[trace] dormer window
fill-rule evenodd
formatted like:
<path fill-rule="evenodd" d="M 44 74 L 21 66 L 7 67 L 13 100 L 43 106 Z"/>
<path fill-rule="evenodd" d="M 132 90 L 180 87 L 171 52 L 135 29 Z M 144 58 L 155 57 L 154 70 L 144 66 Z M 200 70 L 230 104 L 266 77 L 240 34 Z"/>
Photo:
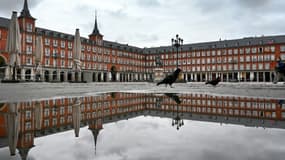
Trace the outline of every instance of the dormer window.
<path fill-rule="evenodd" d="M 26 26 L 27 33 L 28 32 L 32 32 L 33 30 L 33 25 L 31 23 L 27 23 Z"/>

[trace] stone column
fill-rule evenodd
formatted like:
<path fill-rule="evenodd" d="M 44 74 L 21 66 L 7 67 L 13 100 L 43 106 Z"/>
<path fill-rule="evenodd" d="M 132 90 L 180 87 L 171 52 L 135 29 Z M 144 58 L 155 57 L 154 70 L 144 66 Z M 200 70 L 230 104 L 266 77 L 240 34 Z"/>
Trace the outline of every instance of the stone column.
<path fill-rule="evenodd" d="M 11 77 L 10 66 L 7 66 L 5 69 L 5 75 L 4 79 L 7 80 L 11 79 Z"/>
<path fill-rule="evenodd" d="M 49 79 L 51 83 L 53 80 L 53 70 L 50 70 L 49 73 Z"/>
<path fill-rule="evenodd" d="M 82 72 L 78 72 L 78 81 L 81 82 L 82 81 L 81 76 Z"/>
<path fill-rule="evenodd" d="M 35 73 L 33 68 L 31 68 L 31 76 L 30 74 L 31 78 L 32 81 L 35 80 Z"/>
<path fill-rule="evenodd" d="M 21 68 L 21 80 L 25 81 L 25 71 L 27 71 L 23 68 L 22 70 Z"/>
<path fill-rule="evenodd" d="M 265 72 L 263 72 L 263 82 L 266 82 L 265 76 Z"/>
<path fill-rule="evenodd" d="M 64 73 L 64 82 L 67 82 L 68 80 L 68 72 L 66 70 Z"/>
<path fill-rule="evenodd" d="M 60 82 L 60 70 L 57 71 L 57 76 L 56 81 Z"/>
<path fill-rule="evenodd" d="M 226 73 L 226 82 L 229 82 L 229 73 Z"/>
<path fill-rule="evenodd" d="M 101 82 L 104 82 L 104 72 L 101 72 Z"/>
<path fill-rule="evenodd" d="M 259 82 L 259 72 L 257 72 L 257 73 L 256 76 L 257 74 L 256 80 L 257 78 L 257 82 Z"/>
<path fill-rule="evenodd" d="M 41 81 L 45 81 L 44 71 L 42 69 L 40 72 L 40 79 Z"/>
<path fill-rule="evenodd" d="M 71 75 L 71 81 L 74 82 L 75 80 L 75 72 L 73 70 L 71 73 L 72 77 Z"/>

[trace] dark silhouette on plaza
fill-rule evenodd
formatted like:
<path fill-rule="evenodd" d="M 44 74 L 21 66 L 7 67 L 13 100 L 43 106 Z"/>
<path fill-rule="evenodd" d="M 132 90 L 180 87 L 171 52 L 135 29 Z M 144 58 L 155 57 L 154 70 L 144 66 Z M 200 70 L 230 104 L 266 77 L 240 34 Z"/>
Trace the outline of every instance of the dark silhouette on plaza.
<path fill-rule="evenodd" d="M 178 77 L 180 72 L 181 72 L 181 69 L 179 68 L 177 68 L 172 74 L 167 76 L 161 81 L 157 83 L 157 86 L 161 84 L 165 84 L 167 88 L 167 84 L 170 85 L 171 89 L 172 88 L 172 84 L 176 81 Z"/>

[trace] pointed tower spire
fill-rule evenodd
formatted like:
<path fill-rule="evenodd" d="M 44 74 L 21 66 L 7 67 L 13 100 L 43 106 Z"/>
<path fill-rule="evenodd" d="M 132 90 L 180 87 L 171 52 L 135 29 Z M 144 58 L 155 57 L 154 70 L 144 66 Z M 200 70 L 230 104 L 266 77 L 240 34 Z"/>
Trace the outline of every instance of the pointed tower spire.
<path fill-rule="evenodd" d="M 27 18 L 36 19 L 32 17 L 29 10 L 28 5 L 28 4 L 27 0 L 24 0 L 24 5 L 22 10 L 21 13 L 20 17 L 23 18 L 23 17 Z"/>
<path fill-rule="evenodd" d="M 102 34 L 100 34 L 97 23 L 97 11 L 95 11 L 95 22 L 94 26 L 93 31 L 89 36 L 98 36 L 96 35 L 102 36 Z"/>

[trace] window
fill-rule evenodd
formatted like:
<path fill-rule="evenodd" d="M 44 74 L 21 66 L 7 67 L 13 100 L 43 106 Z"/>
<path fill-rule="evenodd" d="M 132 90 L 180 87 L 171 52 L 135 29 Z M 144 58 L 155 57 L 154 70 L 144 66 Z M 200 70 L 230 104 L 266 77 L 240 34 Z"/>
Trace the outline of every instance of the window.
<path fill-rule="evenodd" d="M 61 62 L 61 66 L 64 67 L 65 65 L 65 61 L 63 59 Z"/>
<path fill-rule="evenodd" d="M 45 39 L 45 45 L 50 45 L 50 39 L 46 38 Z"/>
<path fill-rule="evenodd" d="M 244 54 L 244 49 L 242 48 L 240 48 L 240 54 Z"/>
<path fill-rule="evenodd" d="M 249 54 L 250 52 L 250 48 L 246 48 L 245 50 L 246 54 Z"/>
<path fill-rule="evenodd" d="M 244 57 L 242 56 L 240 56 L 240 62 L 244 62 Z"/>
<path fill-rule="evenodd" d="M 57 57 L 57 54 L 58 50 L 57 49 L 53 49 L 53 57 Z"/>
<path fill-rule="evenodd" d="M 233 54 L 232 53 L 232 49 L 229 49 L 228 52 L 229 55 Z"/>
<path fill-rule="evenodd" d="M 50 62 L 49 59 L 46 59 L 45 64 L 47 66 L 49 66 Z"/>
<path fill-rule="evenodd" d="M 25 125 L 25 130 L 27 130 L 31 129 L 31 122 L 26 122 Z"/>
<path fill-rule="evenodd" d="M 2 37 L 2 31 L 0 29 L 0 40 Z"/>
<path fill-rule="evenodd" d="M 72 57 L 72 51 L 68 51 L 68 58 L 71 59 Z"/>
<path fill-rule="evenodd" d="M 250 56 L 246 56 L 246 62 L 250 62 Z"/>
<path fill-rule="evenodd" d="M 65 120 L 64 117 L 60 117 L 60 124 L 63 124 Z"/>
<path fill-rule="evenodd" d="M 285 45 L 281 45 L 280 47 L 280 51 L 283 52 L 285 52 Z M 1 37 L 1 36 L 0 35 L 0 37 Z"/>
<path fill-rule="evenodd" d="M 270 48 L 271 52 L 275 52 L 275 46 L 271 46 Z"/>
<path fill-rule="evenodd" d="M 250 64 L 247 64 L 246 66 L 246 70 L 250 70 L 251 66 L 250 68 Z"/>
<path fill-rule="evenodd" d="M 259 46 L 258 53 L 263 53 L 263 49 L 264 48 L 260 47 Z"/>
<path fill-rule="evenodd" d="M 65 56 L 65 50 L 61 50 L 61 58 L 64 58 Z"/>
<path fill-rule="evenodd" d="M 32 36 L 30 35 L 26 35 L 26 42 L 28 43 L 32 43 L 33 41 Z"/>
<path fill-rule="evenodd" d="M 65 41 L 61 41 L 61 48 L 65 48 Z"/>
<path fill-rule="evenodd" d="M 49 48 L 45 48 L 45 56 L 50 56 L 50 49 Z"/>
<path fill-rule="evenodd" d="M 71 68 L 72 68 L 72 63 L 73 65 L 72 61 L 69 61 L 68 63 L 68 67 Z"/>
<path fill-rule="evenodd" d="M 283 61 L 285 58 L 285 54 L 280 54 L 280 57 Z"/>
<path fill-rule="evenodd" d="M 31 117 L 31 111 L 29 110 L 27 110 L 25 115 L 26 119 L 30 119 Z"/>
<path fill-rule="evenodd" d="M 26 64 L 29 65 L 33 64 L 32 63 L 31 57 L 30 59 L 29 56 L 26 60 Z"/>
<path fill-rule="evenodd" d="M 57 66 L 57 62 L 55 58 L 53 61 L 53 66 L 56 67 Z"/>
<path fill-rule="evenodd" d="M 26 29 L 28 32 L 32 32 L 33 27 L 31 23 L 27 23 L 26 25 Z"/>
<path fill-rule="evenodd" d="M 263 68 L 263 64 L 261 62 L 259 65 L 258 63 L 258 67 L 261 71 Z"/>
<path fill-rule="evenodd" d="M 68 42 L 68 49 L 72 49 L 72 42 Z"/>
<path fill-rule="evenodd" d="M 238 49 L 234 49 L 234 54 L 238 54 Z"/>
<path fill-rule="evenodd" d="M 58 41 L 57 40 L 53 40 L 53 46 L 56 47 L 58 46 Z"/>
<path fill-rule="evenodd" d="M 45 108 L 44 111 L 44 115 L 45 117 L 49 116 L 49 108 Z"/>
<path fill-rule="evenodd" d="M 252 53 L 257 53 L 257 49 L 255 47 L 253 48 L 252 49 Z"/>
<path fill-rule="evenodd" d="M 28 54 L 32 54 L 32 46 L 27 45 L 26 48 L 26 53 Z"/>
<path fill-rule="evenodd" d="M 57 119 L 55 118 L 53 118 L 52 122 L 53 126 L 57 125 Z"/>

